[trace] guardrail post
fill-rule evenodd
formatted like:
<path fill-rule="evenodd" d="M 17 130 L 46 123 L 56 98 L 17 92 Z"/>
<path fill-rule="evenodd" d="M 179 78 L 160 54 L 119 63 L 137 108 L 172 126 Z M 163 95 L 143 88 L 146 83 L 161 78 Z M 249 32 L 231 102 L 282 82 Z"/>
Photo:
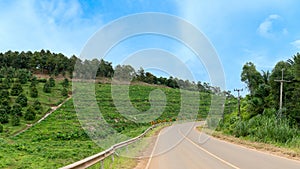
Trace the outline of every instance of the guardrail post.
<path fill-rule="evenodd" d="M 102 161 L 101 159 L 100 164 L 100 169 L 104 169 L 103 159 Z"/>

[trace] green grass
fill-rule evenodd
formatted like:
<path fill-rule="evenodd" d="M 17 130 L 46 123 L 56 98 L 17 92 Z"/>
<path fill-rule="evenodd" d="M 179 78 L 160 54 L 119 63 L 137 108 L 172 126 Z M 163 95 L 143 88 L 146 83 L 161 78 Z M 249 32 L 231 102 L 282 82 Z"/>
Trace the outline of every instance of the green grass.
<path fill-rule="evenodd" d="M 61 108 L 54 112 L 43 121 L 21 134 L 15 137 L 0 137 L 0 168 L 56 168 L 64 166 L 100 152 L 104 150 L 91 140 L 82 128 L 74 108 L 72 99 L 63 104 Z M 150 126 L 150 122 L 140 123 L 136 123 L 132 120 L 126 118 L 119 113 L 114 104 L 111 94 L 111 85 L 107 84 L 104 85 L 96 84 L 96 97 L 98 105 L 106 121 L 117 131 L 129 137 L 134 137 L 142 133 Z M 173 89 L 162 87 L 135 85 L 131 85 L 129 94 L 133 107 L 140 111 L 146 111 L 150 109 L 149 95 L 152 90 L 159 89 L 163 91 L 166 95 L 166 106 L 161 115 L 155 118 L 155 120 L 176 119 L 181 106 L 180 93 L 179 89 Z M 210 99 L 209 94 L 199 93 L 201 98 L 199 110 L 201 113 L 196 114 L 198 118 L 203 117 L 208 113 L 202 110 L 209 110 Z M 61 98 L 52 96 L 49 101 L 49 95 L 43 93 L 41 101 L 46 105 L 56 104 L 62 101 Z M 195 109 L 190 106 L 194 103 L 187 101 L 184 103 L 185 109 L 180 118 L 188 118 L 189 113 Z M 122 164 L 128 162 L 132 165 L 136 163 L 125 158 L 115 158 Z M 197 97 L 197 93 L 185 91 L 186 96 L 193 97 Z M 115 167 L 119 163 L 117 160 L 113 165 L 107 160 L 105 165 Z M 126 138 L 123 137 L 119 140 L 115 140 L 110 143 L 118 142 Z"/>

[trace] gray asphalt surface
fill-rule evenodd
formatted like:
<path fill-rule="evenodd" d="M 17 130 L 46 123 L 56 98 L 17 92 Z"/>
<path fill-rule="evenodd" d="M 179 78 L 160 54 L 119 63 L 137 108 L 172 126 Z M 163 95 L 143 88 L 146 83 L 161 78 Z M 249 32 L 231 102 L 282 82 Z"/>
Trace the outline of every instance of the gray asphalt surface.
<path fill-rule="evenodd" d="M 216 139 L 195 130 L 194 127 L 200 124 L 200 122 L 195 123 L 188 123 L 173 125 L 162 130 L 159 135 L 152 152 L 152 156 L 148 161 L 146 168 L 153 169 L 230 169 L 234 168 L 249 169 L 300 169 L 300 161 L 296 161 L 262 152 L 250 149 L 237 145 Z"/>

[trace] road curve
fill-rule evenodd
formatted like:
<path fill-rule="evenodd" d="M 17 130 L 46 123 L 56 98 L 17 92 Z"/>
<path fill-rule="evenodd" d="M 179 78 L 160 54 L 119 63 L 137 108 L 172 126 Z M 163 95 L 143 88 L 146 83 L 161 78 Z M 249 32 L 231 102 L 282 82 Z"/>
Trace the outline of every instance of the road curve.
<path fill-rule="evenodd" d="M 200 124 L 200 122 L 195 123 L 191 123 L 177 124 L 166 128 L 161 131 L 157 139 L 145 169 L 233 169 L 287 169 L 300 169 L 300 161 L 296 161 L 262 152 L 250 149 L 227 142 L 216 139 L 195 130 L 194 127 Z"/>

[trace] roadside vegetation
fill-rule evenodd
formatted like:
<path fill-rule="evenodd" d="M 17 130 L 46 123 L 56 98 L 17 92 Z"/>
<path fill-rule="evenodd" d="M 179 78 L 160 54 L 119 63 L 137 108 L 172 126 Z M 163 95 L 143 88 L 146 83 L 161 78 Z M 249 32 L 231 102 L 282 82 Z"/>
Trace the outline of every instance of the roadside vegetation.
<path fill-rule="evenodd" d="M 241 75 L 241 80 L 247 84 L 247 87 L 250 93 L 241 99 L 241 116 L 238 118 L 238 111 L 237 107 L 232 113 L 226 113 L 224 120 L 219 123 L 218 129 L 224 133 L 248 140 L 272 144 L 276 146 L 289 148 L 300 154 L 300 107 L 299 103 L 300 85 L 300 54 L 297 54 L 287 61 L 281 61 L 277 63 L 271 72 L 267 71 L 262 71 L 262 74 L 258 71 L 253 63 L 249 62 L 244 65 Z M 281 80 L 282 76 L 287 82 L 285 82 L 283 88 L 283 106 L 281 110 L 279 106 L 280 88 L 280 83 L 274 80 Z"/>

